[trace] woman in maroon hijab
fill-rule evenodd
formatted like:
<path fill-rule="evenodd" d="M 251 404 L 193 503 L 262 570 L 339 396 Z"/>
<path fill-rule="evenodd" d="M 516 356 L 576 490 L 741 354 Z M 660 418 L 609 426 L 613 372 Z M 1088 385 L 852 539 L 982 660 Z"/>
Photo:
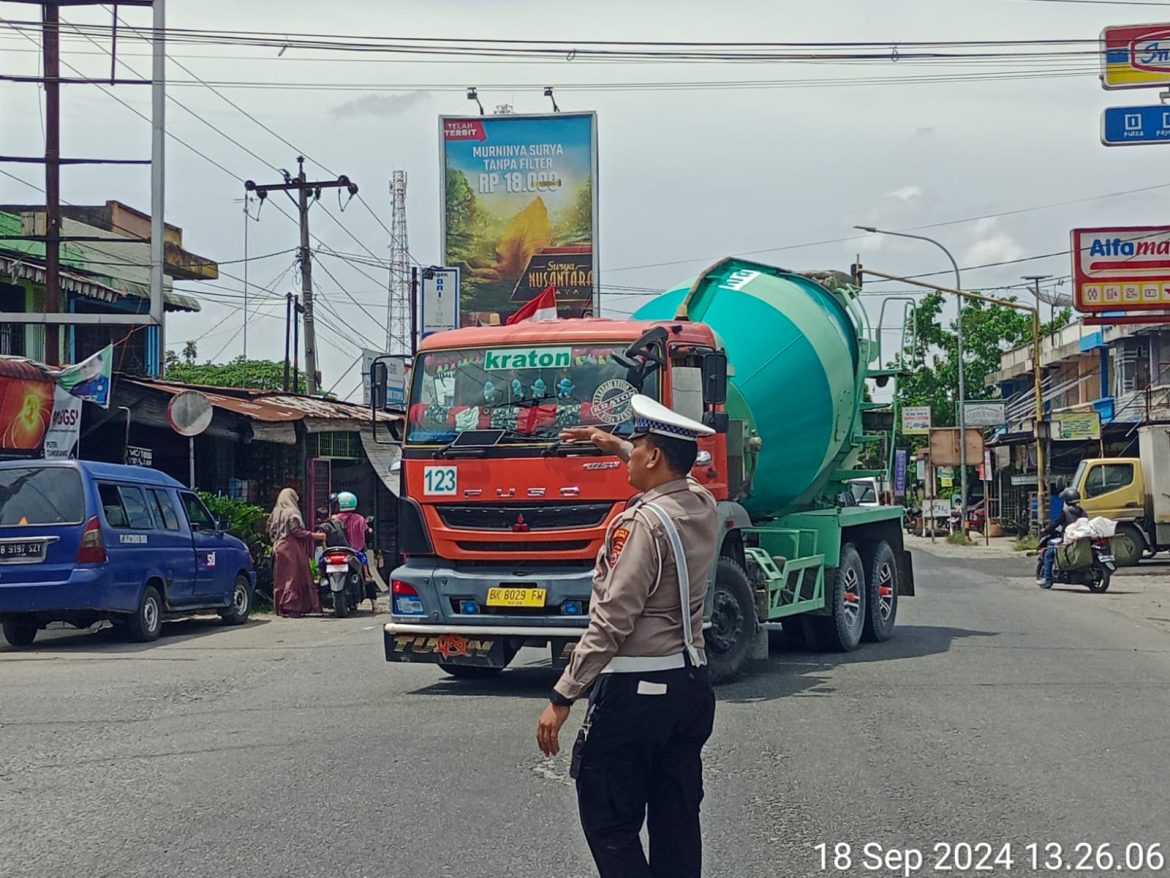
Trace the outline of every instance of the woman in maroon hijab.
<path fill-rule="evenodd" d="M 311 612 L 320 613 L 321 607 L 316 587 L 311 575 L 310 560 L 314 551 L 314 542 L 323 538 L 323 534 L 307 531 L 298 505 L 299 497 L 293 489 L 285 488 L 280 492 L 268 523 L 270 536 L 273 542 L 273 597 L 276 615 L 299 617 Z"/>

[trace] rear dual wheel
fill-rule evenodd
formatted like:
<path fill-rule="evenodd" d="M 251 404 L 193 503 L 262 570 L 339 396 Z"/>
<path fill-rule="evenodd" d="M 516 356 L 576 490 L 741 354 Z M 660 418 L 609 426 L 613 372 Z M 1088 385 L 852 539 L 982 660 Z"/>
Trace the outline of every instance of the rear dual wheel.
<path fill-rule="evenodd" d="M 883 642 L 892 635 L 895 626 L 898 604 L 899 570 L 896 556 L 890 544 L 883 540 L 876 545 L 870 563 L 869 576 L 867 580 L 867 609 L 863 639 L 869 642 Z"/>
<path fill-rule="evenodd" d="M 865 569 L 859 553 L 852 543 L 845 543 L 841 549 L 839 563 L 833 574 L 832 581 L 827 585 L 826 603 L 831 613 L 827 616 L 812 617 L 818 643 L 833 651 L 844 652 L 852 651 L 860 642 L 867 624 L 868 592 Z"/>

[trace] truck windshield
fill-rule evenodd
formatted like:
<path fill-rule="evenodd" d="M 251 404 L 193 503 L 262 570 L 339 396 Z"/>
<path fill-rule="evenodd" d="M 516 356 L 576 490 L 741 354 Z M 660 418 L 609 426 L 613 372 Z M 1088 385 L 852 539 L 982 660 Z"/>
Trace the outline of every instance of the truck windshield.
<path fill-rule="evenodd" d="M 504 441 L 554 440 L 563 428 L 581 425 L 613 426 L 618 434 L 630 430 L 630 398 L 637 392 L 624 367 L 613 360 L 612 354 L 625 351 L 626 343 L 464 349 L 421 354 L 413 370 L 407 443 L 449 442 L 466 429 L 505 429 Z M 658 380 L 656 369 L 645 378 L 641 393 L 657 398 Z"/>
<path fill-rule="evenodd" d="M 79 473 L 70 468 L 30 466 L 0 470 L 0 527 L 79 523 L 83 520 L 85 507 Z"/>

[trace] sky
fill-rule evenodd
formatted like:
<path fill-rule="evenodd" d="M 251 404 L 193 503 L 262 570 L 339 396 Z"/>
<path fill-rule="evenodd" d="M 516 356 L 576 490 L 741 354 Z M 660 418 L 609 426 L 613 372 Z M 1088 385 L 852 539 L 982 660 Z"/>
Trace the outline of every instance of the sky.
<path fill-rule="evenodd" d="M 344 173 L 360 187 L 361 201 L 327 191 L 312 212 L 323 387 L 350 399 L 360 397 L 359 349 L 385 346 L 391 174 L 399 168 L 409 174 L 407 205 L 410 253 L 422 266 L 440 262 L 438 116 L 477 112 L 465 89 L 475 85 L 488 112 L 503 103 L 522 113 L 552 109 L 543 87 L 552 85 L 561 110 L 595 110 L 599 116 L 598 245 L 603 316 L 629 315 L 652 290 L 666 289 L 724 255 L 745 255 L 789 269 L 847 269 L 858 256 L 871 268 L 901 276 L 943 271 L 936 280 L 950 283 L 950 261 L 930 243 L 864 234 L 854 224 L 930 235 L 954 253 L 966 288 L 1019 295 L 1022 275 L 1051 275 L 1044 288 L 1068 293 L 1069 230 L 1077 226 L 1159 224 L 1170 214 L 1170 147 L 1102 147 L 1099 120 L 1104 107 L 1158 103 L 1158 89 L 1104 92 L 1095 57 L 1021 58 L 915 61 L 909 42 L 1095 39 L 1105 26 L 1170 20 L 1170 3 L 1055 0 L 822 0 L 818 2 L 522 2 L 518 0 L 332 0 L 328 6 L 296 0 L 170 3 L 167 27 L 320 34 L 458 39 L 677 41 L 743 43 L 867 42 L 877 59 L 845 61 L 594 61 L 566 54 L 546 60 L 346 53 L 247 46 L 171 45 L 168 73 L 167 221 L 183 228 L 185 248 L 222 263 L 220 281 L 178 285 L 203 301 L 202 313 L 168 318 L 167 348 L 196 341 L 200 360 L 227 361 L 247 349 L 248 357 L 283 358 L 284 292 L 300 286 L 292 265 L 298 235 L 290 205 L 275 198 L 245 221 L 243 179 L 276 183 L 302 153 L 310 176 L 328 180 Z M 115 98 L 149 115 L 148 87 L 63 86 L 62 154 L 149 158 L 150 126 Z M 149 173 L 142 167 L 79 166 L 62 171 L 62 198 L 77 205 L 114 199 L 149 210 Z M 0 155 L 35 155 L 43 150 L 43 96 L 37 86 L 0 81 Z M 36 74 L 39 56 L 35 6 L 0 1 L 0 74 Z M 63 37 L 62 60 L 86 75 L 110 76 L 109 35 Z M 125 27 L 118 34 L 119 75 L 149 74 L 149 47 Z M 0 202 L 36 202 L 39 192 L 0 173 Z M 903 284 L 870 282 L 865 302 L 876 325 L 884 295 L 905 292 Z M 110 9 L 64 9 L 65 22 L 110 24 Z M 901 308 L 886 308 L 883 343 L 897 345 Z M 0 170 L 43 187 L 38 166 L 5 164 Z M 118 12 L 129 27 L 149 27 L 150 11 L 122 6 Z M 247 331 L 244 325 L 244 271 L 249 284 Z"/>

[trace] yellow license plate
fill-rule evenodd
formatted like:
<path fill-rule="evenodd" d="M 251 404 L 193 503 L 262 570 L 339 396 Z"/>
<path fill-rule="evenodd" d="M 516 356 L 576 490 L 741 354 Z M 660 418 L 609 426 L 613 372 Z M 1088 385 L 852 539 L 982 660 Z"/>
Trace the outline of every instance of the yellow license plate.
<path fill-rule="evenodd" d="M 494 607 L 544 607 L 546 598 L 546 588 L 493 587 L 488 590 L 486 605 Z"/>

